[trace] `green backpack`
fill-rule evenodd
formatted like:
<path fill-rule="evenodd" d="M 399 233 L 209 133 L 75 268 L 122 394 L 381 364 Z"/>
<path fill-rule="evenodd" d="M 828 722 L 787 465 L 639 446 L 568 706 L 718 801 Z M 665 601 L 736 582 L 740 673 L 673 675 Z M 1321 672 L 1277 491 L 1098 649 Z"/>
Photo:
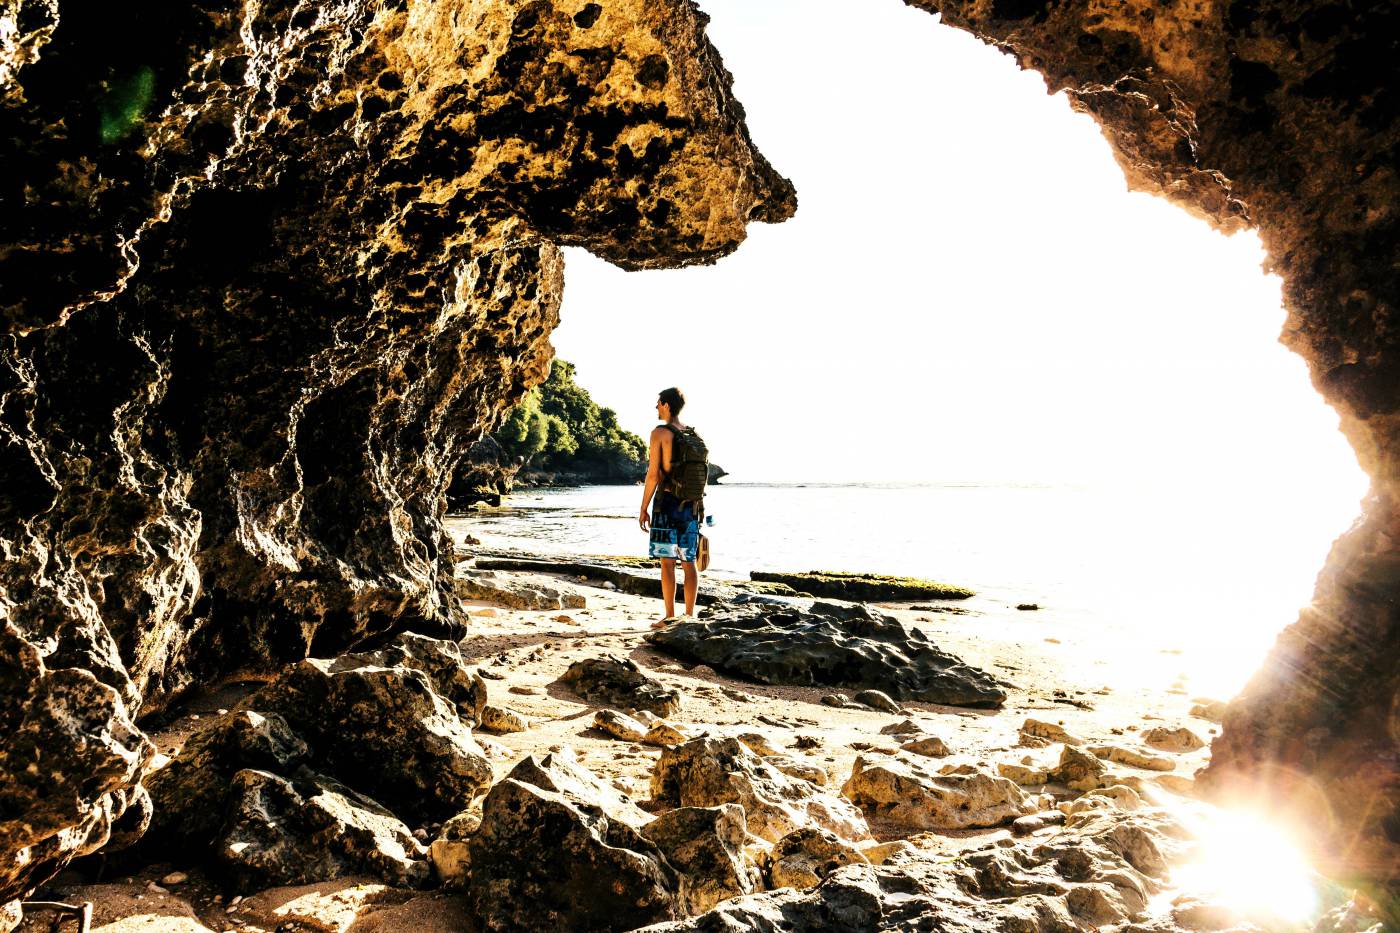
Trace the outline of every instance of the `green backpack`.
<path fill-rule="evenodd" d="M 671 468 L 662 487 L 682 501 L 701 502 L 704 496 L 708 475 L 708 449 L 702 438 L 691 427 L 681 431 L 670 425 L 665 426 L 674 434 L 671 455 Z"/>

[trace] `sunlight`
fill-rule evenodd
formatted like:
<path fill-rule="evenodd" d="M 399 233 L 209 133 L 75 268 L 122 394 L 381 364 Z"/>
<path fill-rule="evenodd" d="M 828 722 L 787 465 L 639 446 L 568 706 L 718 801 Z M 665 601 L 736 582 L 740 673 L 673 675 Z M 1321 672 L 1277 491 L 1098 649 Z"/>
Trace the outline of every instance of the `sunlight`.
<path fill-rule="evenodd" d="M 1186 895 L 1231 909 L 1241 915 L 1266 922 L 1300 925 L 1319 911 L 1318 877 L 1303 855 L 1296 839 L 1278 825 L 1243 811 L 1215 810 L 1190 822 L 1198 842 L 1196 857 L 1173 869 L 1172 880 L 1178 890 L 1170 892 L 1172 897 Z"/>

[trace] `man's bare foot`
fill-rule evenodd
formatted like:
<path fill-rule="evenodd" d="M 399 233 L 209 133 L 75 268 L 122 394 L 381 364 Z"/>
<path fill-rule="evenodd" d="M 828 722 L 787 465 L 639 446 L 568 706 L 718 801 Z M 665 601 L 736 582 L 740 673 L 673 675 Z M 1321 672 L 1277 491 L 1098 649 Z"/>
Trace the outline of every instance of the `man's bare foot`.
<path fill-rule="evenodd" d="M 654 630 L 663 628 L 678 621 L 680 617 L 674 616 L 668 616 L 651 624 L 650 628 Z"/>

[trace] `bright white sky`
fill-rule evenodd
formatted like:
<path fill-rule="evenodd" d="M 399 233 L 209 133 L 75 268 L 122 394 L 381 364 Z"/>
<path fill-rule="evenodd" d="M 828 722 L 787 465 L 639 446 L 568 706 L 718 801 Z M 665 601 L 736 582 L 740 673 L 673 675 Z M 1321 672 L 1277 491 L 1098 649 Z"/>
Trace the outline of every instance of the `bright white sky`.
<path fill-rule="evenodd" d="M 560 356 L 577 364 L 579 381 L 640 435 L 651 429 L 657 390 L 679 384 L 690 401 L 685 414 L 735 480 L 1129 482 L 1183 486 L 1264 483 L 1292 493 L 1313 489 L 1348 516 L 1365 486 L 1332 412 L 1311 389 L 1303 363 L 1275 342 L 1283 320 L 1278 281 L 1261 273 L 1262 250 L 1252 233 L 1227 239 L 1164 201 L 1130 192 L 1096 125 L 1003 54 L 894 0 L 869 0 L 854 17 L 848 0 L 701 0 L 760 149 L 796 184 L 800 205 L 796 218 L 777 226 L 756 225 L 740 251 L 711 268 L 625 273 L 579 250 L 569 250 L 562 324 L 553 338 Z"/>

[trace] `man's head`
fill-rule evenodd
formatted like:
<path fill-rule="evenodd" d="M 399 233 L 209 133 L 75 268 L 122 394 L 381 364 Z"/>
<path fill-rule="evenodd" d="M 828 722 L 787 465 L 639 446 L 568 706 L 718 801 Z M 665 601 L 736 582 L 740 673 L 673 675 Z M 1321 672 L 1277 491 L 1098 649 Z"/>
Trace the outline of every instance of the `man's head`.
<path fill-rule="evenodd" d="M 671 387 L 661 391 L 658 396 L 657 405 L 658 414 L 664 422 L 678 417 L 685 404 L 685 398 L 682 392 L 676 387 Z"/>

